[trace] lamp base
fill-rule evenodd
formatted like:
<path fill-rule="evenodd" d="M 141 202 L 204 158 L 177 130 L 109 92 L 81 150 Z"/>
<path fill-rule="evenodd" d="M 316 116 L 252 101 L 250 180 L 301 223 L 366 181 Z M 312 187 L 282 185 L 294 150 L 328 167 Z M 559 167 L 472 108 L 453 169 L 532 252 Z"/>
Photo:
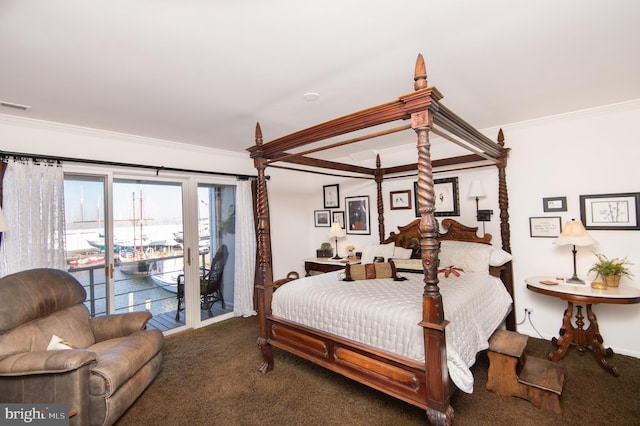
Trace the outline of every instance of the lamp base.
<path fill-rule="evenodd" d="M 335 260 L 340 260 L 343 258 L 341 257 L 336 254 L 335 256 L 330 259 Z"/>
<path fill-rule="evenodd" d="M 570 278 L 566 279 L 566 283 L 575 284 L 585 284 L 585 282 L 574 275 Z"/>

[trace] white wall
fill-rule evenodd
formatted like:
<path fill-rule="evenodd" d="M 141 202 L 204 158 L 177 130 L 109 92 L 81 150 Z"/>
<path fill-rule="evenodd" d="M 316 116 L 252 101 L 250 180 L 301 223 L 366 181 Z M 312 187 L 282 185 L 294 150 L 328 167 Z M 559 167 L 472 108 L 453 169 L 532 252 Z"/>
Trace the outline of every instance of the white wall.
<path fill-rule="evenodd" d="M 640 120 L 640 100 L 627 103 L 522 123 L 504 127 L 506 143 L 512 149 L 507 170 L 510 202 L 510 217 L 516 293 L 517 321 L 522 321 L 525 307 L 533 309 L 532 324 L 527 321 L 518 327 L 522 332 L 537 337 L 536 329 L 545 338 L 557 336 L 566 302 L 528 291 L 524 282 L 525 277 L 540 275 L 571 277 L 573 270 L 571 248 L 567 246 L 555 246 L 552 239 L 530 237 L 528 218 L 534 216 L 561 216 L 563 225 L 573 218 L 580 219 L 579 195 L 640 192 L 640 145 L 638 141 L 636 125 Z M 603 253 L 610 257 L 627 257 L 635 264 L 631 267 L 635 279 L 623 279 L 620 285 L 640 287 L 640 231 L 587 231 L 599 244 L 593 247 L 578 247 L 577 260 L 577 275 L 584 279 L 595 260 L 594 251 Z M 640 339 L 630 339 L 629 330 L 640 329 L 640 305 L 601 305 L 593 306 L 606 347 L 613 347 L 615 352 L 640 357 Z M 543 213 L 542 197 L 567 196 L 568 211 L 560 213 Z M 594 277 L 590 276 L 586 281 L 590 283 Z"/>
<path fill-rule="evenodd" d="M 579 218 L 579 195 L 630 192 L 640 192 L 639 146 L 634 123 L 640 122 L 640 100 L 632 102 L 533 121 L 504 126 L 506 145 L 512 149 L 507 170 L 514 273 L 517 322 L 522 321 L 525 307 L 533 310 L 532 321 L 519 325 L 520 332 L 549 339 L 557 335 L 566 303 L 528 291 L 523 280 L 532 275 L 570 276 L 572 272 L 571 248 L 554 246 L 552 239 L 529 237 L 529 217 L 561 215 L 563 224 L 572 218 Z M 0 115 L 0 150 L 97 159 L 246 174 L 255 174 L 252 161 L 246 155 L 188 146 L 173 142 L 161 141 L 40 122 L 31 122 Z M 274 278 L 283 278 L 289 270 L 303 271 L 303 259 L 315 256 L 315 251 L 327 238 L 328 228 L 314 228 L 313 210 L 323 210 L 322 185 L 340 184 L 340 208 L 331 210 L 344 210 L 344 197 L 369 195 L 372 209 L 376 210 L 376 189 L 373 181 L 351 180 L 272 169 L 268 169 L 274 273 Z M 640 305 L 598 305 L 594 307 L 605 343 L 619 353 L 640 357 L 640 340 L 629 338 L 629 330 L 640 329 Z M 437 174 L 436 178 L 458 176 L 461 214 L 457 219 L 470 226 L 475 226 L 475 200 L 467 198 L 470 180 L 481 179 L 488 196 L 480 200 L 480 208 L 494 210 L 492 221 L 486 224 L 486 232 L 494 235 L 494 244 L 500 245 L 497 191 L 497 174 L 493 168 Z M 592 249 L 612 257 L 628 257 L 633 263 L 634 280 L 624 279 L 620 285 L 640 287 L 640 231 L 589 231 L 600 244 Z M 383 182 L 386 234 L 416 218 L 412 210 L 389 211 L 389 191 L 412 189 L 415 177 Z M 346 244 L 353 244 L 359 252 L 367 245 L 378 241 L 377 219 L 374 213 L 371 217 L 371 236 L 349 235 L 337 242 L 342 255 Z M 558 214 L 543 212 L 542 197 L 567 196 L 569 211 Z M 590 248 L 578 248 L 578 275 L 584 278 L 595 258 Z M 494 140 L 498 129 L 487 129 L 484 133 Z M 407 162 L 415 161 L 414 152 L 408 152 Z M 254 140 L 247 140 L 245 145 L 250 146 Z"/>
<path fill-rule="evenodd" d="M 0 114 L 0 151 L 17 152 L 124 163 L 243 174 L 257 174 L 248 155 L 182 144 L 177 142 L 154 139 L 36 120 L 29 120 Z M 249 129 L 246 144 L 247 148 L 253 144 L 252 133 Z"/>

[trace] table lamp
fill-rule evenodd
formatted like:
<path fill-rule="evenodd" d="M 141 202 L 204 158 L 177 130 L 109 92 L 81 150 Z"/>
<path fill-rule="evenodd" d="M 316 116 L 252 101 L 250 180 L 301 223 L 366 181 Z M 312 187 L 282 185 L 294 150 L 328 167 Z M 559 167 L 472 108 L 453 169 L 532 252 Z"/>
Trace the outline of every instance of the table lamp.
<path fill-rule="evenodd" d="M 587 234 L 586 230 L 581 222 L 573 219 L 566 224 L 560 235 L 555 242 L 556 245 L 573 245 L 572 254 L 573 252 L 573 276 L 565 281 L 568 283 L 584 284 L 584 281 L 578 278 L 576 271 L 576 246 L 587 246 L 597 244 L 597 242 Z"/>
<path fill-rule="evenodd" d="M 476 203 L 477 221 L 486 222 L 491 220 L 492 210 L 479 210 L 479 198 L 486 196 L 484 189 L 480 180 L 473 180 L 470 185 L 469 189 L 468 198 L 475 198 Z"/>
<path fill-rule="evenodd" d="M 335 238 L 335 248 L 336 252 L 334 257 L 331 259 L 338 260 L 342 258 L 338 255 L 338 249 L 337 242 L 338 238 L 341 238 L 345 236 L 345 232 L 344 231 L 338 222 L 333 222 L 328 235 L 331 238 Z"/>

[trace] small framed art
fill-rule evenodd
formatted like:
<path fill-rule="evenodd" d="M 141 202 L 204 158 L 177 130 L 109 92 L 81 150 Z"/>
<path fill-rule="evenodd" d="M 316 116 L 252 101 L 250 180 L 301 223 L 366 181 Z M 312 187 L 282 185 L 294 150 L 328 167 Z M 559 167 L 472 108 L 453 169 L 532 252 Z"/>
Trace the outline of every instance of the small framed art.
<path fill-rule="evenodd" d="M 333 211 L 332 214 L 332 223 L 339 223 L 342 229 L 345 229 L 345 215 L 344 211 Z"/>
<path fill-rule="evenodd" d="M 390 209 L 393 210 L 412 209 L 411 200 L 411 190 L 407 190 L 405 191 L 394 191 L 390 192 Z"/>
<path fill-rule="evenodd" d="M 580 195 L 580 213 L 585 229 L 590 230 L 640 230 L 640 211 L 638 207 L 640 203 L 640 193 L 620 193 L 616 194 Z"/>
<path fill-rule="evenodd" d="M 549 197 L 547 198 L 543 198 L 543 212 L 562 212 L 567 211 L 567 197 Z"/>
<path fill-rule="evenodd" d="M 315 227 L 330 227 L 331 225 L 331 212 L 328 210 L 315 210 L 314 213 L 314 219 Z"/>
<path fill-rule="evenodd" d="M 562 230 L 561 225 L 561 217 L 550 217 L 529 217 L 530 227 L 530 237 L 549 238 L 557 238 L 560 234 Z"/>
<path fill-rule="evenodd" d="M 347 234 L 355 234 L 370 235 L 371 232 L 370 227 L 369 200 L 369 196 L 356 196 L 354 197 L 345 197 L 346 217 L 346 230 Z"/>
<path fill-rule="evenodd" d="M 331 185 L 323 185 L 323 193 L 324 207 L 325 209 L 334 208 L 339 208 L 339 184 L 335 184 Z"/>
<path fill-rule="evenodd" d="M 434 216 L 438 217 L 447 216 L 459 216 L 460 214 L 458 186 L 458 177 L 435 179 L 434 181 L 435 209 Z M 420 217 L 418 198 L 418 189 L 417 182 L 414 182 L 414 190 L 415 212 L 416 217 Z"/>

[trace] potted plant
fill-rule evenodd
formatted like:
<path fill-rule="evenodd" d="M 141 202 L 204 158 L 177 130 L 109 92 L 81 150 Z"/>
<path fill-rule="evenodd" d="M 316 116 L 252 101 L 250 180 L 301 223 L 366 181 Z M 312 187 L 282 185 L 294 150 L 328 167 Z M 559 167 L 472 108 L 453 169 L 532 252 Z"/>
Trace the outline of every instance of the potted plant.
<path fill-rule="evenodd" d="M 353 258 L 354 256 L 355 246 L 351 244 L 346 246 L 345 245 L 345 250 L 346 250 L 348 254 L 348 258 Z"/>
<path fill-rule="evenodd" d="M 320 247 L 321 248 L 316 250 L 316 253 L 317 251 L 316 257 L 320 258 L 331 257 L 333 256 L 333 251 L 331 243 L 327 242 L 323 242 Z"/>
<path fill-rule="evenodd" d="M 631 277 L 632 275 L 627 266 L 632 264 L 626 257 L 622 259 L 617 258 L 609 259 L 603 254 L 594 253 L 599 260 L 590 268 L 589 272 L 596 272 L 596 274 L 601 276 L 604 282 L 610 287 L 618 287 L 621 276 L 627 276 Z"/>

